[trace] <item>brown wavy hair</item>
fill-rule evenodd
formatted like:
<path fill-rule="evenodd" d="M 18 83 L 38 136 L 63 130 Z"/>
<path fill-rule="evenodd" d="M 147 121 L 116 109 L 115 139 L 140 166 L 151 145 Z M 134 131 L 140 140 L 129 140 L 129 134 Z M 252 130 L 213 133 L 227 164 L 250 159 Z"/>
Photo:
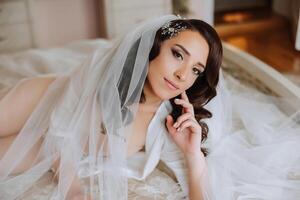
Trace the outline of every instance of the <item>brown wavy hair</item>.
<path fill-rule="evenodd" d="M 179 25 L 187 27 L 187 30 L 196 31 L 203 36 L 208 44 L 209 48 L 209 52 L 205 69 L 203 73 L 197 78 L 195 82 L 186 92 L 189 99 L 194 108 L 195 117 L 202 129 L 202 143 L 206 140 L 208 135 L 209 129 L 206 123 L 200 120 L 207 118 L 211 118 L 213 113 L 202 107 L 205 105 L 213 98 L 216 96 L 216 87 L 218 83 L 219 79 L 219 72 L 222 60 L 223 52 L 221 41 L 218 35 L 214 29 L 210 25 L 203 21 L 195 19 L 180 19 L 178 20 L 174 20 L 170 22 L 170 27 L 178 26 Z M 169 39 L 170 35 L 166 34 L 162 34 L 162 27 L 157 31 L 154 42 L 149 55 L 149 62 L 156 58 L 159 55 L 162 42 Z M 171 114 L 175 121 L 180 116 L 182 111 L 182 107 L 174 103 L 174 98 L 180 98 L 180 95 L 179 95 L 169 100 L 173 108 Z M 201 150 L 206 157 L 209 151 L 205 148 L 201 148 Z M 142 93 L 142 98 L 144 96 Z"/>

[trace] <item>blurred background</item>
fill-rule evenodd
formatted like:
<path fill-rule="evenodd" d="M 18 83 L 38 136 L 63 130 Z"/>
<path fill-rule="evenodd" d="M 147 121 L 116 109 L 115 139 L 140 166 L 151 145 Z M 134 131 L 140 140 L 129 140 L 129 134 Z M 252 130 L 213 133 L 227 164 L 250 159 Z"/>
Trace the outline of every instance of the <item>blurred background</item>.
<path fill-rule="evenodd" d="M 45 48 L 62 46 L 71 42 L 80 40 L 102 38 L 111 39 L 123 34 L 139 23 L 146 19 L 165 14 L 177 14 L 187 18 L 199 18 L 213 25 L 223 40 L 257 57 L 282 73 L 291 80 L 300 85 L 300 18 L 299 14 L 300 0 L 150 0 L 35 0 L 0 0 L 0 53 L 9 53 L 32 48 Z"/>

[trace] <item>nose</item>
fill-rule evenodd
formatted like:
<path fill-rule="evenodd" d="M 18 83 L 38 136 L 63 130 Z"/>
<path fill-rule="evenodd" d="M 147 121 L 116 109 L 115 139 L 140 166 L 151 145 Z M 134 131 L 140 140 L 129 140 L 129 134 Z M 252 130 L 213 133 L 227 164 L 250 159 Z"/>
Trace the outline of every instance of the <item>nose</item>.
<path fill-rule="evenodd" d="M 188 73 L 188 68 L 184 66 L 181 66 L 181 67 L 177 69 L 174 73 L 175 77 L 180 81 L 185 81 L 187 79 Z"/>

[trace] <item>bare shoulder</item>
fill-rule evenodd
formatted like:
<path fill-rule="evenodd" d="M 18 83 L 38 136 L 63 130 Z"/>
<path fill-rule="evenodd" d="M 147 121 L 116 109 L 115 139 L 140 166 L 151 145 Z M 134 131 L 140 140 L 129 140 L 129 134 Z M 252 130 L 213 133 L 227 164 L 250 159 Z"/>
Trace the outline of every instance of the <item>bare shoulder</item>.
<path fill-rule="evenodd" d="M 0 128 L 0 136 L 7 136 L 18 132 L 23 126 L 39 102 L 51 83 L 58 77 L 54 75 L 48 75 L 46 76 L 41 76 L 30 78 L 23 79 L 18 82 L 14 88 L 9 91 L 9 93 L 0 100 L 0 124 L 2 124 Z"/>
<path fill-rule="evenodd" d="M 5 98 L 7 98 L 13 101 L 23 102 L 25 103 L 34 104 L 38 101 L 40 100 L 40 99 L 46 91 L 51 83 L 56 79 L 56 76 L 52 75 L 50 76 L 41 76 L 23 79 L 19 81 L 17 85 L 5 96 L 3 100 L 5 100 Z"/>
<path fill-rule="evenodd" d="M 17 103 L 18 102 L 27 102 L 30 104 L 34 104 L 34 102 L 39 101 L 40 97 L 42 96 L 49 86 L 57 77 L 53 75 L 48 75 L 50 76 L 40 76 L 29 78 L 23 79 L 18 82 L 15 87 L 11 89 L 9 93 L 0 101 L 0 105 L 3 103 L 13 102 Z"/>

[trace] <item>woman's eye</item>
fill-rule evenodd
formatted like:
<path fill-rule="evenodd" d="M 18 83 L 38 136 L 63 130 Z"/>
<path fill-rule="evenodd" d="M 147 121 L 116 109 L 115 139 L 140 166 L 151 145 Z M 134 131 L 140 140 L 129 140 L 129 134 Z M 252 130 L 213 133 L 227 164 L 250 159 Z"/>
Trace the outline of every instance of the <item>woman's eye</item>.
<path fill-rule="evenodd" d="M 198 68 L 193 68 L 193 70 L 194 74 L 199 75 L 202 73 Z"/>
<path fill-rule="evenodd" d="M 183 56 L 177 51 L 173 49 L 172 48 L 172 53 L 175 58 L 179 58 L 179 59 L 183 60 Z"/>

